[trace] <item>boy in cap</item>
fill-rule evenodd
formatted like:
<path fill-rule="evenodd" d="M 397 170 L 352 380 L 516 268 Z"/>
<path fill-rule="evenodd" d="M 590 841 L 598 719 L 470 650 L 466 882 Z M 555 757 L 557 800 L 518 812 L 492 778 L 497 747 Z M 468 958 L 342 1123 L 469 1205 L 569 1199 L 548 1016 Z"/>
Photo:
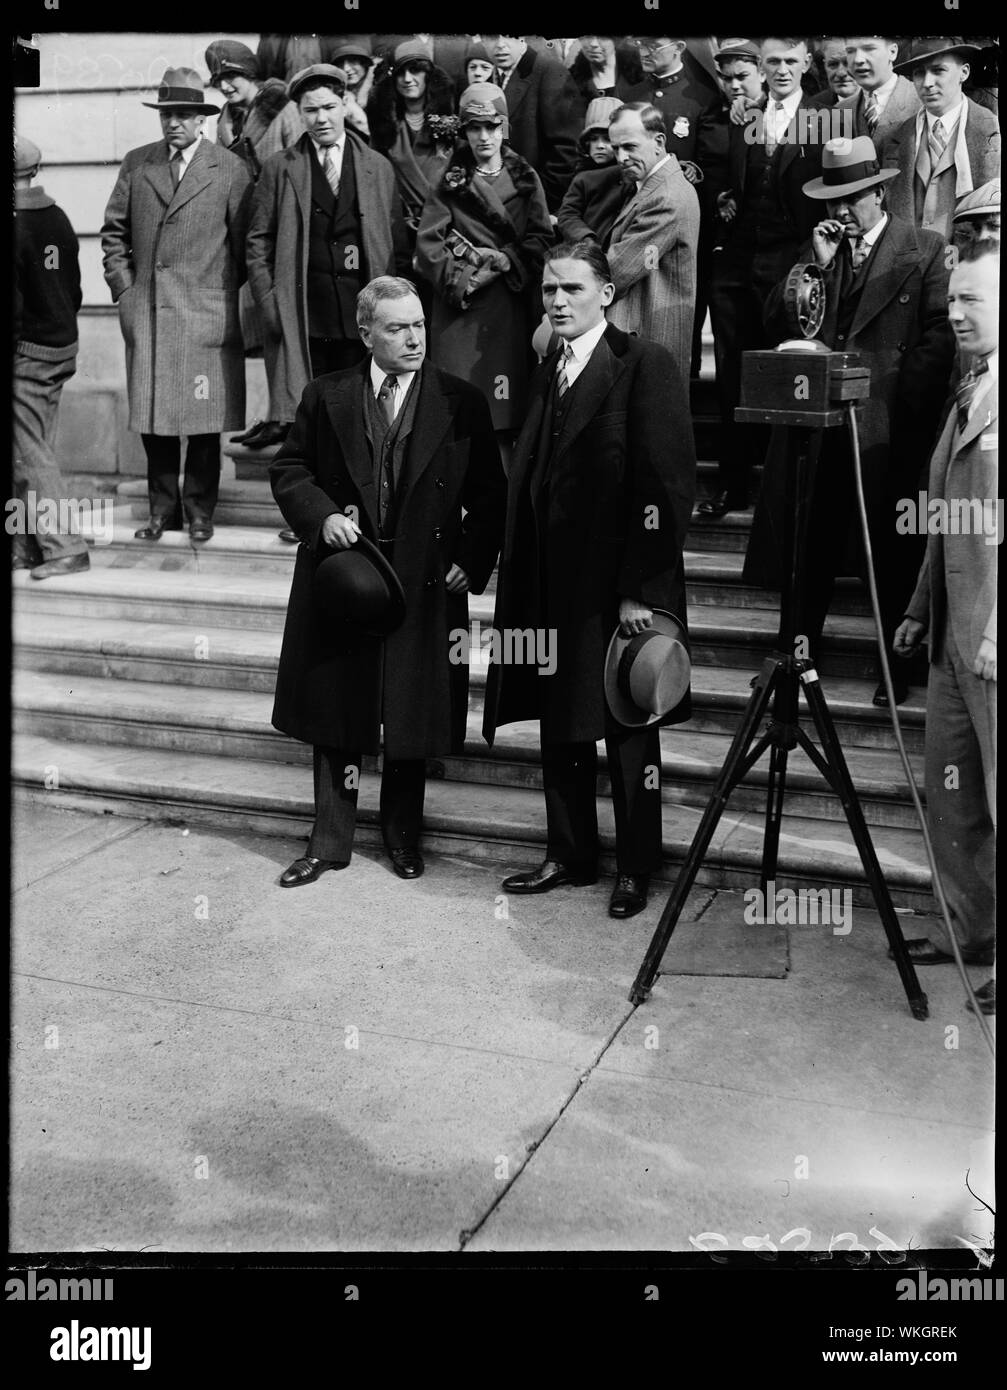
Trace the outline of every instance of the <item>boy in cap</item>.
<path fill-rule="evenodd" d="M 78 345 L 76 315 L 82 302 L 77 239 L 65 214 L 40 186 L 30 187 L 43 161 L 40 149 L 25 137 L 18 135 L 15 148 L 15 250 L 14 361 L 12 403 L 13 427 L 13 473 L 16 492 L 24 502 L 30 494 L 44 502 L 56 502 L 65 495 L 65 487 L 52 446 L 61 391 L 66 382 L 74 375 Z M 89 556 L 85 542 L 76 532 L 62 533 L 45 514 L 50 508 L 42 508 L 32 520 L 31 534 L 14 536 L 14 568 L 30 568 L 33 580 L 89 568 Z"/>

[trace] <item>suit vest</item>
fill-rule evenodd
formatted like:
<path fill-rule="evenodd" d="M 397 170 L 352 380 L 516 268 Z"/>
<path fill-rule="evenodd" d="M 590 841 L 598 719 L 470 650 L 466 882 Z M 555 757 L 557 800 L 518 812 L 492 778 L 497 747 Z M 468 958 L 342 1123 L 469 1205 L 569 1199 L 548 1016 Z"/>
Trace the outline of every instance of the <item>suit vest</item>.
<path fill-rule="evenodd" d="M 357 203 L 353 154 L 347 141 L 344 150 L 338 199 L 333 193 L 314 151 L 307 152 L 311 165 L 311 207 L 308 244 L 307 298 L 309 316 L 308 337 L 358 340 L 355 318 L 357 293 L 367 281 L 362 248 L 362 234 Z"/>
<path fill-rule="evenodd" d="M 420 373 L 414 376 L 408 392 L 392 424 L 388 424 L 382 406 L 374 395 L 369 369 L 365 375 L 364 392 L 365 430 L 370 448 L 379 523 L 379 534 L 384 539 L 393 535 L 397 521 L 396 503 L 406 463 L 406 452 L 416 413 Z"/>

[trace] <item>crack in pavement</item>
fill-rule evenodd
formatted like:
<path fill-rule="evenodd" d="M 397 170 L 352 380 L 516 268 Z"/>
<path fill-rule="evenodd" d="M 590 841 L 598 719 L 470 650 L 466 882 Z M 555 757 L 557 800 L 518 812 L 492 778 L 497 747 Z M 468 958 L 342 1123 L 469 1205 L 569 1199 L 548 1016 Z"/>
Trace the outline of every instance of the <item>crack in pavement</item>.
<path fill-rule="evenodd" d="M 30 879 L 14 888 L 14 894 L 23 891 L 63 871 L 80 863 L 86 858 L 107 848 L 150 826 L 151 822 L 142 819 L 137 824 L 110 836 L 99 844 L 93 845 L 70 858 Z"/>
<path fill-rule="evenodd" d="M 621 1032 L 637 1011 L 638 1005 L 633 1005 L 615 1027 L 594 1058 L 578 1077 L 570 1094 L 537 1140 L 527 1147 L 525 1160 L 506 1183 L 475 1225 L 459 1232 L 459 1243 L 457 1253 L 462 1253 L 471 1241 L 479 1232 L 528 1168 L 535 1153 L 539 1151 L 586 1082 L 599 1066 L 602 1060 Z"/>

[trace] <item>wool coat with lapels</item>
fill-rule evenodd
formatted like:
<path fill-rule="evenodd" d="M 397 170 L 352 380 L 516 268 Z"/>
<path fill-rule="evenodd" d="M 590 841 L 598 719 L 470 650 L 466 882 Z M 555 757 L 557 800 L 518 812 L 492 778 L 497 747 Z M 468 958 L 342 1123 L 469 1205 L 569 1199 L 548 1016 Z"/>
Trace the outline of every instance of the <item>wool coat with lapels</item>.
<path fill-rule="evenodd" d="M 331 552 L 320 536 L 324 518 L 341 512 L 353 516 L 367 540 L 378 542 L 377 494 L 364 395 L 371 388 L 369 355 L 360 366 L 316 378 L 306 389 L 290 433 L 269 469 L 273 494 L 287 523 L 300 537 L 280 657 L 272 722 L 280 731 L 308 743 L 378 753 L 380 724 L 386 756 L 405 759 L 441 756 L 463 747 L 467 714 L 468 665 L 450 660 L 452 631 L 468 631 L 467 595 L 447 593 L 444 578 L 454 563 L 468 576 L 470 592 L 482 593 L 496 564 L 502 531 L 506 482 L 485 399 L 476 389 L 425 361 L 402 407 L 408 432 L 394 499 L 393 545 L 382 548 L 401 581 L 406 601 L 405 621 L 385 639 L 353 638 L 326 621 L 314 605 L 312 582 L 317 563 Z"/>
<path fill-rule="evenodd" d="M 469 146 L 460 146 L 424 205 L 417 238 L 415 268 L 434 288 L 430 356 L 437 365 L 472 382 L 489 400 L 495 429 L 519 428 L 524 418 L 528 377 L 532 366 L 530 339 L 542 311 L 537 299 L 544 253 L 554 236 L 541 182 L 529 164 L 505 143 L 502 147 L 502 171 L 495 177 L 479 176 Z M 468 257 L 465 243 L 474 248 L 489 248 L 506 253 L 511 268 L 476 289 L 484 275 Z"/>
<path fill-rule="evenodd" d="M 541 719 L 544 742 L 592 742 L 605 737 L 604 667 L 623 597 L 666 611 L 687 624 L 683 553 L 695 492 L 696 459 L 687 388 L 668 351 L 658 344 L 626 334 L 610 323 L 570 390 L 566 417 L 553 444 L 549 422 L 560 350 L 552 352 L 535 371 L 527 419 L 515 445 L 508 483 L 507 517 L 494 623 L 499 632 L 540 627 L 555 634 L 556 671 L 541 675 L 536 664 L 490 664 L 483 731 L 491 745 L 498 727 L 516 721 Z M 691 716 L 689 693 L 660 723 L 680 723 Z"/>

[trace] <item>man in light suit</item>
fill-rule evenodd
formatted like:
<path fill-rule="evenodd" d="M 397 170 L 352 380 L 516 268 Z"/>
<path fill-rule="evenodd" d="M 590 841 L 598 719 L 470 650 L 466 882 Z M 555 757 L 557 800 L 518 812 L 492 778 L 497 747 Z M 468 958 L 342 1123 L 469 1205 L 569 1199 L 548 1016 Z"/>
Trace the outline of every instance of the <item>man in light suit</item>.
<path fill-rule="evenodd" d="M 616 295 L 608 318 L 616 327 L 663 345 L 672 355 L 686 383 L 689 379 L 696 290 L 696 264 L 700 225 L 699 200 L 675 156 L 667 154 L 664 121 L 659 111 L 647 102 L 633 102 L 614 113 L 608 132 L 618 163 L 636 182 L 636 190 L 615 219 L 606 248 Z"/>
<path fill-rule="evenodd" d="M 847 37 L 845 41 L 848 66 L 859 91 L 838 103 L 839 110 L 852 110 L 854 123 L 852 136 L 869 136 L 880 152 L 902 123 L 920 111 L 920 102 L 912 82 L 894 70 L 899 47 L 897 38 L 878 36 Z"/>
<path fill-rule="evenodd" d="M 1000 175 L 1000 138 L 996 116 L 964 95 L 962 88 L 970 73 L 969 58 L 979 52 L 978 47 L 948 38 L 914 40 L 907 60 L 897 66 L 910 74 L 922 102 L 921 110 L 896 129 L 881 157 L 901 169 L 889 192 L 891 211 L 922 227 L 938 232 L 950 242 L 957 203 L 976 188 Z"/>
<path fill-rule="evenodd" d="M 936 498 L 965 503 L 961 516 L 970 523 L 928 534 L 926 556 L 894 645 L 898 655 L 910 656 L 925 637 L 930 649 L 925 755 L 927 814 L 939 873 L 964 960 L 975 965 L 992 963 L 995 939 L 996 701 L 997 542 L 1001 539 L 997 502 L 999 242 L 986 239 L 962 248 L 948 288 L 948 314 L 960 348 L 972 365 L 955 390 L 956 399 L 931 460 L 927 512 Z M 908 954 L 915 964 L 937 964 L 953 960 L 943 922 L 936 918 L 929 937 L 907 941 Z M 992 980 L 976 994 L 984 1014 L 995 1011 L 995 985 Z M 997 517 L 996 535 L 980 523 Z"/>

